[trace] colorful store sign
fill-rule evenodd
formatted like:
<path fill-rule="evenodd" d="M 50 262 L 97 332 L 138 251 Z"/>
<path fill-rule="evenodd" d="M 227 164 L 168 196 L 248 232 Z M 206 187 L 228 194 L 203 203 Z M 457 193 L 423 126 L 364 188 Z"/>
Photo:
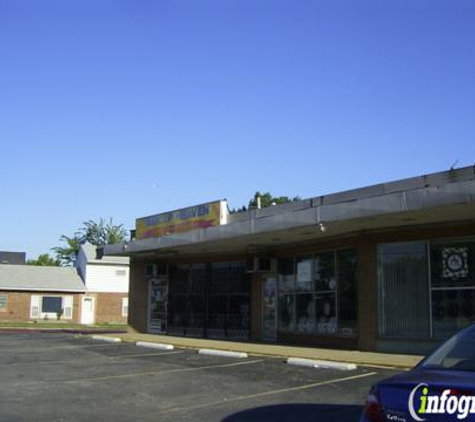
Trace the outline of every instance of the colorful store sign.
<path fill-rule="evenodd" d="M 203 229 L 222 224 L 224 219 L 227 215 L 227 205 L 225 201 L 218 201 L 194 206 L 141 218 L 136 220 L 136 239 L 144 239 L 164 236 L 169 234 L 189 231 L 197 229 Z"/>

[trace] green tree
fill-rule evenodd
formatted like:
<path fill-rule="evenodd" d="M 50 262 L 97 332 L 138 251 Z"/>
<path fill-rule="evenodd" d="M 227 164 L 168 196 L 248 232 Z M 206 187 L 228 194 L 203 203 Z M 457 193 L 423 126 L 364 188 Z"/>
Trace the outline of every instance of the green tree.
<path fill-rule="evenodd" d="M 61 265 L 68 266 L 74 265 L 80 246 L 85 243 L 88 242 L 96 246 L 110 244 L 120 243 L 127 240 L 127 232 L 123 224 L 115 225 L 111 217 L 107 224 L 102 217 L 98 222 L 91 220 L 84 222 L 82 227 L 71 236 L 62 235 L 59 240 L 67 245 L 52 248 L 56 254 L 56 258 L 60 261 Z"/>
<path fill-rule="evenodd" d="M 60 266 L 61 262 L 56 258 L 52 257 L 48 254 L 40 254 L 37 259 L 31 259 L 27 260 L 26 264 L 28 265 L 39 266 Z"/>
<path fill-rule="evenodd" d="M 230 213 L 238 213 L 257 208 L 258 198 L 259 196 L 261 199 L 261 208 L 269 207 L 269 206 L 282 204 L 290 202 L 302 200 L 299 196 L 296 196 L 292 199 L 286 196 L 281 196 L 275 197 L 269 192 L 262 193 L 259 191 L 257 191 L 254 196 L 254 197 L 249 200 L 248 207 L 244 206 L 236 209 L 234 208 L 230 210 Z"/>
<path fill-rule="evenodd" d="M 300 200 L 301 199 L 297 196 L 292 199 L 286 196 L 281 196 L 275 197 L 269 192 L 262 193 L 257 191 L 254 196 L 249 202 L 249 207 L 250 209 L 258 207 L 257 206 L 259 196 L 261 199 L 261 208 L 269 207 L 269 206 L 282 204 Z"/>

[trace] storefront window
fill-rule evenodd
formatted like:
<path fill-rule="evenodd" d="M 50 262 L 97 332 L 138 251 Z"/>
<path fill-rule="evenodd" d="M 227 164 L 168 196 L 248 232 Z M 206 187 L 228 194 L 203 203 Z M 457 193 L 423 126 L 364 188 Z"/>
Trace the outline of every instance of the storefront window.
<path fill-rule="evenodd" d="M 428 337 L 430 333 L 427 264 L 427 242 L 412 242 L 410 243 L 402 243 L 380 244 L 378 250 L 378 264 L 380 292 L 380 333 L 381 337 L 398 338 L 415 338 Z"/>
<path fill-rule="evenodd" d="M 334 293 L 319 293 L 315 295 L 315 302 L 317 327 L 317 333 L 322 334 L 333 334 L 337 333 L 336 304 L 336 299 Z"/>
<path fill-rule="evenodd" d="M 294 257 L 290 259 L 280 259 L 278 265 L 279 263 L 279 289 L 280 293 L 293 293 L 295 289 L 295 262 Z"/>
<path fill-rule="evenodd" d="M 356 274 L 357 256 L 355 250 L 343 250 L 337 252 L 338 295 L 338 300 L 339 318 L 338 322 L 339 328 L 339 332 L 343 335 L 351 335 L 355 333 L 357 329 L 357 301 L 356 278 Z"/>
<path fill-rule="evenodd" d="M 295 287 L 297 292 L 313 292 L 313 260 L 311 256 L 309 257 L 304 257 L 296 259 L 296 282 Z"/>
<path fill-rule="evenodd" d="M 279 303 L 278 307 L 279 313 L 279 330 L 283 332 L 290 332 L 295 331 L 295 317 L 294 298 L 294 294 L 290 294 L 280 294 L 279 299 Z"/>
<path fill-rule="evenodd" d="M 297 322 L 296 331 L 304 333 L 311 333 L 315 332 L 315 311 L 313 299 L 313 294 L 303 293 L 298 292 L 296 295 L 296 314 Z"/>
<path fill-rule="evenodd" d="M 354 335 L 356 331 L 356 289 L 355 285 L 356 255 L 354 250 L 334 251 L 313 255 L 299 257 L 295 258 L 295 268 L 293 259 L 285 259 L 279 260 L 279 331 L 323 335 Z M 340 297 L 339 289 L 340 281 L 342 285 L 342 293 Z M 338 323 L 342 316 L 342 325 Z"/>
<path fill-rule="evenodd" d="M 464 327 L 475 321 L 475 309 L 474 305 L 475 291 L 475 241 L 470 242 L 458 242 L 432 243 L 430 259 L 431 265 L 432 308 L 433 324 L 433 337 L 444 338 L 449 336 Z"/>
<path fill-rule="evenodd" d="M 334 251 L 327 253 L 316 255 L 314 260 L 315 266 L 315 291 L 334 291 L 336 288 L 335 256 Z"/>

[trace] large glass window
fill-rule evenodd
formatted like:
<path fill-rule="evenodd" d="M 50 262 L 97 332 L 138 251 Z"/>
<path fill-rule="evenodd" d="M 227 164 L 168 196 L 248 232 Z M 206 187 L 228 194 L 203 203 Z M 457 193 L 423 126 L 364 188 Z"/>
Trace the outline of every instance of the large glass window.
<path fill-rule="evenodd" d="M 280 332 L 289 332 L 326 335 L 351 335 L 356 333 L 356 258 L 356 251 L 350 250 L 334 251 L 288 259 L 279 259 L 279 288 L 278 327 Z M 340 296 L 340 283 L 342 288 Z"/>
<path fill-rule="evenodd" d="M 445 338 L 471 323 L 475 320 L 475 241 L 469 242 L 454 242 L 432 243 L 431 248 L 430 260 L 431 268 L 432 305 L 433 327 L 433 336 Z"/>
<path fill-rule="evenodd" d="M 339 329 L 340 333 L 350 335 L 356 332 L 357 328 L 357 300 L 356 277 L 356 268 L 357 260 L 356 253 L 352 250 L 342 250 L 337 252 L 338 295 L 339 324 Z"/>
<path fill-rule="evenodd" d="M 415 338 L 427 337 L 446 338 L 475 321 L 475 240 L 463 240 L 381 244 L 378 251 L 380 310 L 380 335 L 384 337 Z"/>

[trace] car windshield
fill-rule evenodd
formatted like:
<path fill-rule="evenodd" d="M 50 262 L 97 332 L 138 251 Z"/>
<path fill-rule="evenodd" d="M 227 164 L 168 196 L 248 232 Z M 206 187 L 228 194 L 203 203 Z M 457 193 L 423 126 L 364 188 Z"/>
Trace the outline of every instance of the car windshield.
<path fill-rule="evenodd" d="M 465 371 L 475 371 L 475 327 L 468 329 L 461 332 L 451 338 L 441 346 L 422 363 L 422 367 L 428 369 L 432 368 L 439 369 L 445 369 Z"/>

